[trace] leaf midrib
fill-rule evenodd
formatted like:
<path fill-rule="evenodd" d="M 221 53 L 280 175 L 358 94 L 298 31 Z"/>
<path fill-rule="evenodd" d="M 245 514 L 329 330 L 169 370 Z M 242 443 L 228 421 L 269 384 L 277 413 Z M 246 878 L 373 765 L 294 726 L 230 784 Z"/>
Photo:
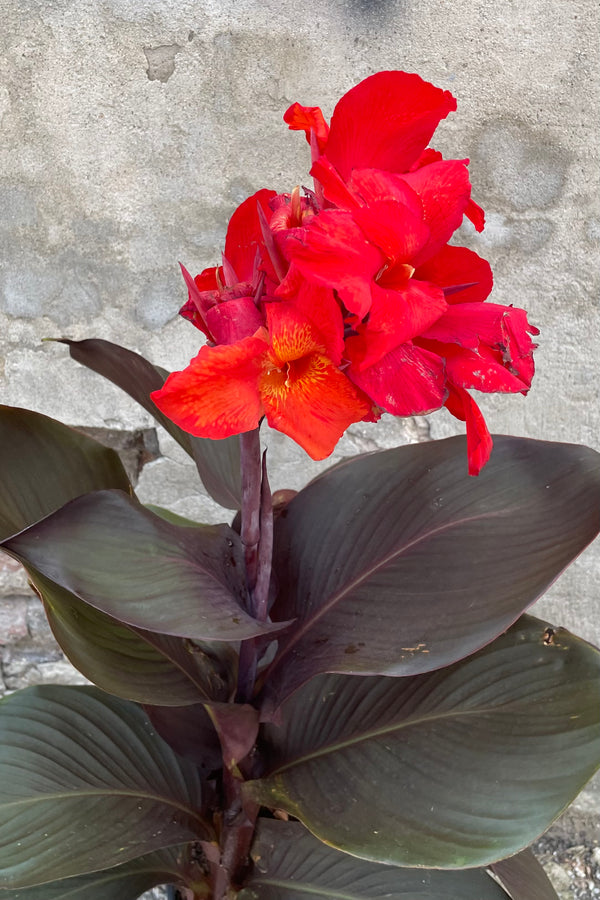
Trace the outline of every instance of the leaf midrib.
<path fill-rule="evenodd" d="M 370 578 L 374 573 L 422 542 L 443 532 L 470 522 L 501 517 L 521 511 L 521 506 L 513 506 L 497 512 L 484 512 L 477 515 L 454 520 L 424 533 L 417 538 L 413 539 L 377 561 L 360 575 L 347 583 L 330 597 L 328 601 L 320 606 L 312 616 L 306 619 L 285 645 L 282 650 L 273 661 L 266 674 L 265 682 L 271 678 L 272 674 L 300 640 L 336 605 L 355 589 Z"/>
<path fill-rule="evenodd" d="M 483 715 L 496 712 L 500 709 L 504 710 L 521 705 L 522 700 L 513 700 L 490 707 L 477 707 L 473 709 L 460 711 L 450 710 L 421 716 L 367 731 L 363 734 L 322 746 L 273 770 L 267 777 L 271 778 L 297 766 L 305 764 L 319 758 L 324 757 L 378 738 L 401 731 L 407 728 L 434 721 L 441 721 L 445 719 L 454 717 L 458 719 L 475 715 Z"/>
<path fill-rule="evenodd" d="M 193 809 L 164 796 L 156 795 L 147 792 L 133 791 L 121 789 L 109 791 L 105 789 L 81 789 L 49 794 L 37 794 L 37 796 L 7 801 L 0 801 L 0 809 L 5 810 L 17 806 L 30 806 L 37 803 L 46 802 L 54 802 L 64 799 L 78 799 L 97 796 L 106 798 L 129 797 L 139 800 L 150 800 L 184 812 L 203 825 L 203 832 L 207 833 L 206 824 L 197 811 Z"/>

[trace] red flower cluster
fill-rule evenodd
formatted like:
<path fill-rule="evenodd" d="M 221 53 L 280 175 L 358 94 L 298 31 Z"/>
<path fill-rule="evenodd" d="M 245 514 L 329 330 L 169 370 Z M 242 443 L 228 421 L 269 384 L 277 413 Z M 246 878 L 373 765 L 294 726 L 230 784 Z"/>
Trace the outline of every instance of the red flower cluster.
<path fill-rule="evenodd" d="M 263 189 L 240 205 L 229 223 L 222 266 L 207 269 L 194 279 L 183 269 L 190 297 L 180 312 L 206 334 L 208 343 L 184 371 L 173 373 L 152 397 L 157 406 L 182 428 L 199 437 L 222 438 L 256 428 L 261 418 L 296 441 L 316 460 L 328 456 L 350 423 L 376 420 L 383 411 L 402 416 L 423 414 L 444 406 L 467 425 L 469 472 L 477 474 L 490 456 L 491 439 L 480 410 L 467 390 L 527 393 L 533 373 L 531 327 L 523 310 L 485 302 L 493 286 L 490 265 L 471 250 L 447 243 L 466 216 L 482 231 L 483 212 L 472 200 L 466 160 L 447 160 L 427 146 L 438 123 L 457 107 L 453 95 L 404 72 L 381 72 L 364 80 L 339 100 L 329 128 L 319 108 L 294 105 L 283 116 L 291 129 L 304 131 L 311 148 L 314 191 L 296 189 L 289 195 Z"/>

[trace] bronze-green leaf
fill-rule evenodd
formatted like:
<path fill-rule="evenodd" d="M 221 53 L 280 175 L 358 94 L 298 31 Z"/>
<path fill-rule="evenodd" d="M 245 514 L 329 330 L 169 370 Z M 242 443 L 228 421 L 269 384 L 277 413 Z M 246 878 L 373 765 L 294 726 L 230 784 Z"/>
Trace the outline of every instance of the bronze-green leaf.
<path fill-rule="evenodd" d="M 449 868 L 487 865 L 523 849 L 539 836 L 574 797 L 600 765 L 600 651 L 562 629 L 551 629 L 532 617 L 524 616 L 506 633 L 477 653 L 452 666 L 417 676 L 398 678 L 330 675 L 315 677 L 282 705 L 283 726 L 268 726 L 265 732 L 265 776 L 246 785 L 250 796 L 271 808 L 281 808 L 302 820 L 313 833 L 333 846 L 360 857 L 398 865 Z"/>
<path fill-rule="evenodd" d="M 211 832 L 202 815 L 201 785 L 196 767 L 180 758 L 157 736 L 141 708 L 92 687 L 45 686 L 25 689 L 0 701 L 0 887 L 10 889 L 36 885 L 111 867 L 159 849 L 194 840 L 211 839 Z"/>
<path fill-rule="evenodd" d="M 560 900 L 543 868 L 530 849 L 526 849 L 516 855 L 493 864 L 490 868 L 495 878 L 505 889 L 512 900 Z"/>
<path fill-rule="evenodd" d="M 115 867 L 40 885 L 21 889 L 0 892 L 1 900 L 136 900 L 144 892 L 158 885 L 169 883 L 178 883 L 194 889 L 197 895 L 209 899 L 210 890 L 197 863 L 190 859 L 190 844 L 154 852 Z"/>
<path fill-rule="evenodd" d="M 259 819 L 256 837 L 252 848 L 253 870 L 245 888 L 239 895 L 239 900 L 368 900 L 508 900 L 506 893 L 481 868 L 464 871 L 446 871 L 403 868 L 366 861 L 341 852 L 324 844 L 313 836 L 299 823 Z"/>

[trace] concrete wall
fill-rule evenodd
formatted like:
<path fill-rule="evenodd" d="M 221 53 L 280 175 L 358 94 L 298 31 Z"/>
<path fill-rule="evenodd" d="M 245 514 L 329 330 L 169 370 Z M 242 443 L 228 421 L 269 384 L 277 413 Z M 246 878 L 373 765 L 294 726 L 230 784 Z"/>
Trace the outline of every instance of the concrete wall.
<path fill-rule="evenodd" d="M 598 141 L 600 19 L 596 0 L 335 0 L 307 3 L 279 0 L 0 0 L 0 267 L 0 402 L 34 408 L 74 425 L 125 431 L 151 427 L 151 419 L 110 385 L 72 363 L 62 345 L 40 343 L 42 336 L 103 337 L 135 349 L 168 368 L 181 368 L 198 349 L 197 331 L 175 315 L 186 294 L 177 268 L 181 259 L 193 273 L 219 260 L 227 219 L 240 201 L 261 186 L 286 190 L 307 179 L 308 153 L 303 137 L 289 133 L 280 116 L 293 100 L 321 106 L 328 115 L 340 94 L 367 75 L 384 68 L 405 68 L 455 93 L 460 107 L 440 128 L 434 144 L 450 156 L 470 156 L 475 198 L 487 209 L 488 226 L 481 236 L 465 225 L 463 240 L 491 261 L 496 277 L 495 300 L 525 307 L 541 330 L 536 379 L 529 397 L 483 397 L 482 404 L 492 431 L 586 443 L 599 449 L 600 324 L 598 251 L 600 240 Z M 600 544 L 596 545 L 557 584 L 536 611 L 600 643 L 597 589 L 600 573 Z M 182 453 L 161 435 L 162 456 L 144 467 L 139 484 L 141 497 L 198 517 L 215 518 L 219 511 L 198 491 Z M 452 433 L 455 424 L 442 412 L 428 418 L 353 429 L 339 447 L 341 453 Z M 300 486 L 316 467 L 284 438 L 270 437 L 275 487 Z"/>

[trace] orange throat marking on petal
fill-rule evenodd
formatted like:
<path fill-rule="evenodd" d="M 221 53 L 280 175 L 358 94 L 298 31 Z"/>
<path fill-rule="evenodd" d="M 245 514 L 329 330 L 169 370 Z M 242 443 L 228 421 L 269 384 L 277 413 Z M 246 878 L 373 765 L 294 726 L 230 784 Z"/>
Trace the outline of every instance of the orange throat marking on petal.
<path fill-rule="evenodd" d="M 283 362 L 274 358 L 270 353 L 265 363 L 263 371 L 259 384 L 259 392 L 270 394 L 283 394 L 292 389 L 294 384 L 303 379 L 313 366 L 313 355 L 304 356 L 298 359 Z"/>

